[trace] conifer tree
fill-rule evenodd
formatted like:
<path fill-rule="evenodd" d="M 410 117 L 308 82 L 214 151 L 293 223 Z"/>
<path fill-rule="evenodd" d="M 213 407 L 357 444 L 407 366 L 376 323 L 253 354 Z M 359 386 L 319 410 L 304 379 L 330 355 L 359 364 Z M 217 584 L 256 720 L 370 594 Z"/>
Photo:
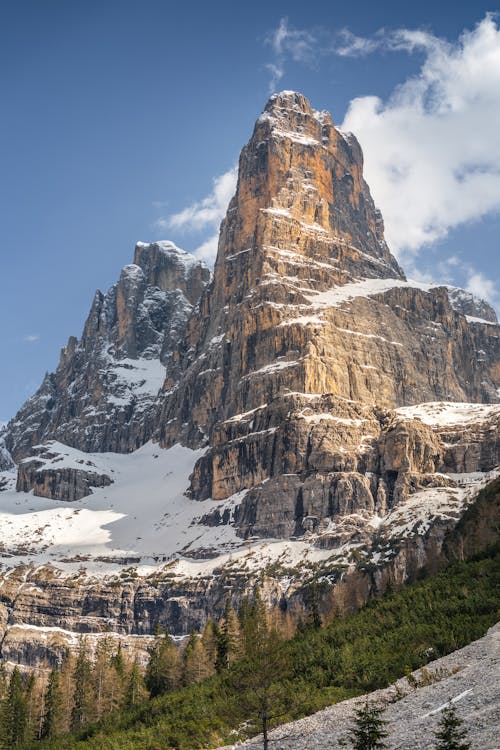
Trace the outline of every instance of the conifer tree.
<path fill-rule="evenodd" d="M 111 710 L 119 703 L 115 698 L 117 691 L 117 674 L 112 664 L 113 652 L 113 640 L 110 636 L 106 636 L 99 640 L 96 648 L 92 673 L 94 686 L 95 702 L 95 712 L 98 719 Z"/>
<path fill-rule="evenodd" d="M 132 663 L 128 675 L 124 696 L 124 706 L 126 709 L 130 709 L 142 702 L 146 696 L 146 691 L 143 677 L 138 663 L 137 656 Z"/>
<path fill-rule="evenodd" d="M 93 707 L 94 697 L 92 689 L 92 677 L 91 664 L 87 654 L 87 643 L 85 639 L 81 637 L 79 644 L 73 675 L 74 687 L 72 712 L 71 713 L 71 729 L 79 729 L 91 720 L 94 714 Z"/>
<path fill-rule="evenodd" d="M 229 712 L 233 711 L 232 718 L 246 722 L 247 726 L 261 731 L 263 735 L 264 750 L 269 747 L 269 732 L 274 723 L 292 709 L 298 696 L 290 689 L 290 680 L 293 670 L 293 666 L 290 653 L 285 647 L 285 641 L 276 629 L 269 627 L 266 611 L 258 590 L 251 605 L 242 607 L 241 624 L 244 649 L 243 658 L 230 667 L 226 680 Z"/>
<path fill-rule="evenodd" d="M 252 603 L 247 599 L 243 600 L 240 616 L 241 640 L 241 650 L 244 655 L 251 655 L 258 644 L 262 642 L 263 636 L 269 631 L 268 615 L 264 604 L 261 597 L 260 590 L 255 588 Z"/>
<path fill-rule="evenodd" d="M 349 732 L 349 740 L 354 750 L 381 750 L 386 747 L 383 740 L 389 735 L 385 728 L 387 722 L 383 717 L 384 709 L 376 704 L 367 702 L 362 706 L 355 710 L 355 716 L 353 726 Z"/>
<path fill-rule="evenodd" d="M 217 628 L 214 622 L 208 619 L 202 634 L 201 639 L 210 667 L 210 673 L 213 673 L 215 669 L 217 654 L 217 637 L 216 632 Z"/>
<path fill-rule="evenodd" d="M 216 645 L 217 649 L 216 656 L 216 668 L 219 673 L 228 668 L 228 666 L 240 656 L 241 651 L 240 628 L 237 616 L 232 608 L 230 599 L 227 598 L 225 606 L 224 614 L 216 631 Z"/>
<path fill-rule="evenodd" d="M 25 745 L 28 735 L 28 714 L 25 694 L 23 687 L 22 677 L 18 667 L 15 667 L 10 678 L 7 694 L 2 704 L 1 717 L 0 725 L 1 729 L 0 747 L 4 750 L 9 750 L 20 749 Z"/>
<path fill-rule="evenodd" d="M 180 681 L 180 660 L 178 651 L 169 635 L 165 634 L 164 636 L 157 636 L 151 652 L 149 661 L 146 668 L 145 681 L 147 687 L 152 697 L 163 694 L 173 689 L 179 685 Z"/>
<path fill-rule="evenodd" d="M 192 632 L 186 645 L 183 652 L 182 679 L 184 685 L 189 685 L 199 682 L 207 677 L 213 672 L 205 650 L 202 640 L 196 633 Z"/>
<path fill-rule="evenodd" d="M 120 640 L 116 651 L 111 658 L 111 666 L 113 667 L 120 679 L 123 679 L 126 671 L 125 666 L 125 658 L 124 658 L 121 640 Z"/>
<path fill-rule="evenodd" d="M 49 678 L 44 698 L 44 706 L 41 733 L 41 738 L 45 738 L 52 739 L 62 732 L 63 726 L 63 710 L 64 712 L 63 698 L 61 690 L 61 677 L 59 673 L 56 669 L 52 669 Z"/>
<path fill-rule="evenodd" d="M 61 734 L 70 731 L 72 719 L 72 713 L 74 693 L 74 685 L 75 657 L 71 651 L 67 648 L 59 672 L 59 676 L 61 688 L 62 701 Z"/>
<path fill-rule="evenodd" d="M 458 715 L 455 707 L 451 703 L 442 710 L 440 720 L 434 734 L 436 741 L 434 746 L 436 750 L 469 750 L 471 744 L 467 738 L 467 730 L 463 727 L 464 722 Z"/>
<path fill-rule="evenodd" d="M 27 737 L 31 739 L 39 735 L 40 716 L 42 711 L 42 696 L 39 689 L 39 685 L 36 677 L 34 671 L 31 671 L 25 680 L 24 692 L 26 707 L 27 722 L 26 731 Z"/>

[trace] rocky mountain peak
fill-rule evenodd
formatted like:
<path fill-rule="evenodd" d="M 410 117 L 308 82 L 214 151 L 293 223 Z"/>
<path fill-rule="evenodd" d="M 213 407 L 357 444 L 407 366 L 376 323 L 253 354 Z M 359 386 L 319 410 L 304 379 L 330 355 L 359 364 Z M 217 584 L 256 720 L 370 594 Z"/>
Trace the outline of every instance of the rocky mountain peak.
<path fill-rule="evenodd" d="M 369 596 L 357 560 L 394 584 L 427 562 L 442 542 L 445 526 L 455 522 L 470 498 L 471 484 L 495 476 L 499 458 L 500 334 L 490 307 L 457 290 L 407 281 L 384 241 L 382 218 L 364 181 L 362 151 L 355 138 L 336 129 L 329 114 L 316 112 L 303 95 L 285 91 L 270 98 L 241 154 L 237 188 L 222 225 L 213 281 L 208 267 L 170 242 L 137 243 L 133 260 L 106 293 L 97 291 L 81 338 L 71 337 L 57 367 L 0 434 L 0 497 L 8 511 L 1 526 L 3 551 L 20 559 L 51 546 L 50 559 L 76 565 L 95 554 L 95 563 L 130 565 L 131 560 L 155 565 L 182 557 L 177 581 L 167 568 L 162 589 L 118 577 L 95 599 L 94 583 L 43 588 L 27 586 L 25 570 L 19 576 L 22 595 L 8 581 L 4 601 L 22 618 L 31 606 L 33 624 L 86 629 L 104 627 L 103 611 L 121 628 L 151 633 L 159 622 L 179 632 L 200 626 L 226 598 L 226 587 L 243 580 L 247 562 L 255 571 L 272 559 L 286 578 L 275 581 L 277 602 L 293 568 L 307 557 L 316 571 L 350 570 L 357 602 Z M 79 591 L 71 603 L 74 619 L 48 619 L 46 601 L 63 590 Z M 75 502 L 75 511 L 50 505 L 58 531 L 36 513 L 40 497 Z M 9 511 L 18 505 L 23 518 L 14 526 Z M 211 564 L 200 574 L 199 559 L 214 557 Z M 11 456 L 18 465 L 16 485 L 11 471 Z M 197 577 L 188 587 L 182 575 Z M 286 553 L 273 540 L 286 541 Z"/>
<path fill-rule="evenodd" d="M 147 284 L 165 291 L 180 290 L 191 305 L 197 303 L 205 286 L 209 283 L 211 276 L 210 270 L 204 262 L 196 258 L 178 247 L 172 241 L 159 241 L 151 243 L 138 242 L 135 248 L 134 263 L 141 268 L 144 273 Z"/>
<path fill-rule="evenodd" d="M 46 377 L 40 389 L 21 409 L 11 422 L 2 442 L 1 462 L 6 465 L 10 449 L 17 461 L 30 454 L 34 445 L 55 438 L 67 445 L 83 450 L 128 452 L 138 447 L 151 437 L 157 427 L 151 414 L 167 373 L 175 370 L 179 343 L 183 339 L 187 322 L 203 291 L 211 279 L 211 272 L 205 264 L 179 248 L 171 241 L 136 244 L 134 262 L 123 267 L 118 280 L 106 293 L 96 291 L 80 340 L 72 336 L 63 351 L 56 371 Z"/>
<path fill-rule="evenodd" d="M 362 151 L 354 136 L 347 137 L 334 127 L 330 114 L 315 112 L 305 97 L 294 92 L 282 92 L 271 97 L 257 121 L 251 138 L 241 152 L 237 189 L 222 226 L 215 275 L 215 306 L 222 309 L 235 294 L 239 299 L 250 293 L 261 296 L 255 289 L 266 287 L 266 296 L 283 296 L 283 289 L 276 285 L 276 279 L 299 278 L 291 292 L 297 295 L 297 287 L 323 289 L 361 278 L 405 278 L 403 273 L 386 245 L 383 234 L 383 223 L 364 180 Z"/>
<path fill-rule="evenodd" d="M 275 128 L 281 127 L 284 131 L 295 132 L 304 136 L 315 138 L 318 134 L 318 125 L 326 130 L 320 136 L 326 138 L 331 134 L 329 128 L 333 128 L 333 121 L 329 112 L 325 111 L 319 112 L 313 109 L 309 101 L 303 94 L 292 91 L 283 91 L 271 96 L 266 105 L 263 112 L 257 121 L 258 125 L 268 122 Z"/>

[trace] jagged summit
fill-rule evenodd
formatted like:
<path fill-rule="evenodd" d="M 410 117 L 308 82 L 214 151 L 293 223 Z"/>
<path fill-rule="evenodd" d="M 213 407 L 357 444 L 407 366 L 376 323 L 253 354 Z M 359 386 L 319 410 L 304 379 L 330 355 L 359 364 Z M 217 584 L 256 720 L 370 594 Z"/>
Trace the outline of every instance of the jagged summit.
<path fill-rule="evenodd" d="M 83 451 L 107 451 L 130 452 L 146 442 L 156 431 L 154 415 L 158 395 L 164 383 L 167 371 L 175 371 L 179 345 L 183 338 L 187 321 L 211 277 L 211 272 L 205 264 L 169 242 L 140 243 L 136 246 L 133 264 L 128 264 L 122 269 L 118 282 L 105 293 L 96 291 L 81 338 L 71 337 L 63 351 L 56 371 L 46 376 L 39 390 L 21 409 L 9 425 L 3 440 L 5 450 L 11 450 L 17 461 L 30 453 L 33 446 L 51 438 Z"/>
<path fill-rule="evenodd" d="M 207 266 L 167 241 L 136 244 L 134 259 L 108 293 L 96 293 L 81 339 L 70 338 L 58 366 L 0 435 L 0 492 L 0 527 L 4 552 L 24 562 L 31 553 L 59 564 L 130 565 L 130 559 L 155 566 L 170 560 L 165 586 L 148 588 L 121 578 L 94 599 L 95 583 L 55 585 L 76 592 L 67 626 L 83 630 L 104 627 L 106 611 L 115 627 L 150 633 L 158 623 L 175 632 L 189 632 L 224 602 L 237 573 L 241 585 L 270 560 L 278 573 L 272 583 L 276 603 L 301 597 L 302 574 L 289 578 L 297 564 L 322 565 L 321 579 L 335 584 L 342 569 L 342 587 L 359 602 L 366 600 L 374 580 L 398 583 L 427 562 L 432 565 L 447 526 L 453 525 L 469 501 L 471 488 L 495 476 L 499 458 L 500 330 L 490 309 L 460 291 L 407 281 L 384 240 L 383 222 L 364 180 L 362 150 L 354 137 L 340 133 L 327 113 L 317 113 L 300 93 L 282 92 L 271 97 L 241 153 L 237 188 L 222 225 L 213 279 Z M 32 589 L 20 575 L 22 595 L 7 581 L 6 601 L 37 625 L 62 624 L 57 614 L 47 615 L 45 573 L 35 575 Z M 360 571 L 358 561 L 377 573 L 373 580 Z M 11 454 L 17 464 L 17 480 L 11 468 Z"/>

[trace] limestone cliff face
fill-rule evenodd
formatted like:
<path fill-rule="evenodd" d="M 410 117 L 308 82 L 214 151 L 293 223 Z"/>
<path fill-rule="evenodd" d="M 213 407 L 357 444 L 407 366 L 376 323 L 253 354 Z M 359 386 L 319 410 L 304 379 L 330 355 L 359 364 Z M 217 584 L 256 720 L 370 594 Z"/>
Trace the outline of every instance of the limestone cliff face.
<path fill-rule="evenodd" d="M 429 401 L 498 401 L 500 338 L 493 311 L 486 305 L 479 308 L 468 294 L 408 282 L 384 242 L 383 223 L 363 179 L 362 152 L 355 138 L 336 130 L 328 113 L 316 113 L 301 94 L 287 92 L 271 97 L 241 155 L 237 189 L 221 228 L 214 281 L 201 298 L 200 316 L 189 320 L 177 383 L 171 380 L 158 427 L 162 446 L 182 440 L 188 444 L 212 446 L 193 473 L 193 497 L 220 499 L 283 473 L 342 470 L 342 463 L 357 464 L 352 446 L 360 444 L 360 431 L 351 418 L 364 419 L 363 409 L 376 403 L 383 409 Z M 323 457 L 321 466 L 311 465 L 309 447 L 321 435 Z M 341 438 L 348 441 L 343 462 L 337 459 L 341 419 L 345 420 Z M 486 319 L 466 319 L 470 312 L 485 314 Z M 380 432 L 366 421 L 366 432 L 375 436 Z M 307 401 L 309 419 L 300 418 Z"/>
<path fill-rule="evenodd" d="M 95 452 L 131 452 L 151 439 L 191 454 L 189 468 L 178 487 L 171 466 L 162 474 L 154 526 L 181 540 L 170 560 L 162 548 L 155 551 L 158 573 L 142 577 L 127 570 L 99 578 L 38 565 L 0 578 L 0 626 L 6 628 L 4 653 L 24 655 L 20 624 L 93 633 L 108 627 L 124 635 L 152 633 L 158 623 L 174 633 L 187 633 L 221 612 L 228 593 L 236 604 L 262 574 L 263 558 L 275 567 L 265 577 L 268 601 L 299 612 L 304 603 L 303 576 L 318 565 L 332 586 L 331 607 L 339 611 L 355 608 L 389 584 L 400 585 L 428 564 L 437 565 L 446 533 L 453 528 L 483 481 L 494 478 L 500 459 L 500 331 L 493 309 L 463 291 L 408 282 L 385 244 L 381 217 L 364 182 L 362 152 L 355 138 L 336 129 L 329 114 L 316 112 L 301 94 L 286 92 L 271 97 L 240 157 L 238 185 L 222 225 L 213 279 L 205 266 L 170 243 L 137 244 L 134 261 L 106 295 L 97 292 L 82 337 L 69 340 L 58 367 L 0 435 L 0 471 L 18 465 L 17 490 L 46 498 L 75 501 L 94 492 L 95 507 L 131 518 L 130 506 L 121 507 L 119 478 Z M 122 547 L 112 540 L 115 520 L 106 525 L 111 541 L 99 563 L 122 566 L 142 563 L 137 540 Z M 296 546 L 290 558 L 264 557 L 273 540 Z M 1 553 L 20 557 L 37 549 L 34 539 L 23 539 L 14 551 L 0 542 Z M 140 505 L 152 486 L 126 477 Z M 13 493 L 14 476 L 0 475 L 1 495 Z M 92 557 L 76 554 L 54 561 L 73 566 Z M 95 454 L 72 456 L 64 445 Z M 116 506 L 105 498 L 115 490 Z M 195 532 L 186 543 L 186 527 Z"/>
<path fill-rule="evenodd" d="M 65 444 L 87 451 L 105 451 L 128 452 L 140 446 L 150 438 L 154 429 L 153 411 L 157 395 L 164 382 L 166 369 L 174 369 L 179 341 L 183 337 L 185 325 L 203 289 L 210 281 L 210 271 L 206 266 L 171 243 L 137 244 L 134 263 L 123 268 L 118 282 L 105 294 L 96 292 L 81 340 L 71 337 L 63 350 L 56 372 L 46 376 L 40 389 L 21 409 L 8 426 L 5 442 L 17 461 L 30 454 L 34 445 L 48 439 L 56 439 Z"/>

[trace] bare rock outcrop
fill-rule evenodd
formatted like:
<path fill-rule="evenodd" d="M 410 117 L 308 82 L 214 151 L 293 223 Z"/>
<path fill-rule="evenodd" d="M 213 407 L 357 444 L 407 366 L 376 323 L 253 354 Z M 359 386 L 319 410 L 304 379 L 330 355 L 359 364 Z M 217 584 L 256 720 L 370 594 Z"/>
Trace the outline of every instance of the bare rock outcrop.
<path fill-rule="evenodd" d="M 178 248 L 172 242 L 150 244 L 137 243 L 134 263 L 123 268 L 118 282 L 106 293 L 96 292 L 81 340 L 71 337 L 62 352 L 56 373 L 47 374 L 40 388 L 9 423 L 5 437 L 5 444 L 16 461 L 30 455 L 33 446 L 50 439 L 87 451 L 129 452 L 139 447 L 152 437 L 156 428 L 154 417 L 156 399 L 165 379 L 167 369 L 174 370 L 178 347 L 186 325 L 201 292 L 210 280 L 210 271 L 204 264 Z"/>

